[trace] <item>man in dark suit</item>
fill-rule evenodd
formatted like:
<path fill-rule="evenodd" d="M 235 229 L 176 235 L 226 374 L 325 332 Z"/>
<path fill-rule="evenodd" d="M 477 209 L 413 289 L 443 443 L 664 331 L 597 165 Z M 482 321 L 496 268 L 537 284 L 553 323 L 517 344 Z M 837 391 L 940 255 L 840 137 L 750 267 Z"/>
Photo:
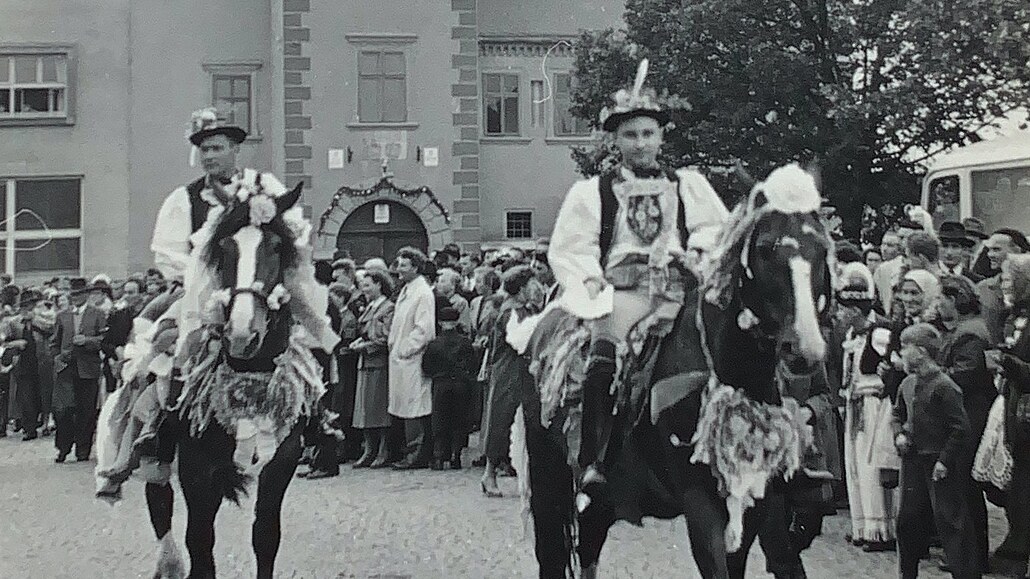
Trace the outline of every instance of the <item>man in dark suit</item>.
<path fill-rule="evenodd" d="M 58 314 L 53 342 L 58 352 L 54 362 L 56 379 L 53 402 L 57 430 L 55 440 L 58 454 L 54 462 L 63 463 L 74 445 L 76 461 L 88 461 L 91 453 L 96 422 L 99 378 L 102 372 L 100 353 L 106 326 L 106 314 L 98 307 L 111 293 L 110 286 L 101 281 L 88 288 L 84 279 L 72 280 L 73 292 L 71 297 L 73 308 Z"/>

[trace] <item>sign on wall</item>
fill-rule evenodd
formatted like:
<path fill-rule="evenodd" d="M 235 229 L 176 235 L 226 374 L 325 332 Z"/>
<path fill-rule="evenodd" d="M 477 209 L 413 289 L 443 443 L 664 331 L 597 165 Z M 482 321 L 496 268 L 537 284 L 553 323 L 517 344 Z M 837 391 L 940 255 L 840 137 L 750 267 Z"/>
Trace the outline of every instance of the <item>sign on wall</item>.
<path fill-rule="evenodd" d="M 407 131 L 373 131 L 363 134 L 362 140 L 366 159 L 379 161 L 384 158 L 394 160 L 403 160 L 407 158 Z"/>
<path fill-rule="evenodd" d="M 439 165 L 439 149 L 436 147 L 428 147 L 423 150 L 424 160 L 424 166 L 429 167 L 435 167 Z"/>
<path fill-rule="evenodd" d="M 344 150 L 340 149 L 329 149 L 328 154 L 328 169 L 340 169 L 344 167 Z"/>
<path fill-rule="evenodd" d="M 383 203 L 374 205 L 374 224 L 388 224 L 390 221 L 390 205 Z"/>

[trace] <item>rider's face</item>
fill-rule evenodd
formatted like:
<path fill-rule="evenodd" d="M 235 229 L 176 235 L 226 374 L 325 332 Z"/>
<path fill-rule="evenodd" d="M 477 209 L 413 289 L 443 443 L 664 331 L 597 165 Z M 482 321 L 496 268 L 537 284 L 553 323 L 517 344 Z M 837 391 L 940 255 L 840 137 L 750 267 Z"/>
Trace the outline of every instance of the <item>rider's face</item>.
<path fill-rule="evenodd" d="M 657 120 L 648 117 L 640 116 L 625 121 L 618 126 L 615 136 L 615 144 L 621 153 L 624 164 L 631 168 L 651 167 L 657 164 L 657 159 L 663 140 L 662 130 Z"/>
<path fill-rule="evenodd" d="M 237 155 L 239 148 L 237 144 L 224 135 L 214 135 L 204 140 L 199 147 L 203 166 L 207 175 L 214 177 L 230 175 L 235 169 Z"/>

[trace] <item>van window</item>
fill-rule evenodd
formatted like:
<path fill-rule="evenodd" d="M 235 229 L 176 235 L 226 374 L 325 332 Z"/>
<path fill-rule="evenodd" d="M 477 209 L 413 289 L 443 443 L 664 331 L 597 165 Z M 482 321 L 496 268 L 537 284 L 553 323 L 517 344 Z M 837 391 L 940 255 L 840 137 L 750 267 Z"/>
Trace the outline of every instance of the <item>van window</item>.
<path fill-rule="evenodd" d="M 971 172 L 972 190 L 972 214 L 985 222 L 987 230 L 991 231 L 1005 227 L 1025 231 L 1030 223 L 1030 165 L 1021 167 Z"/>
<path fill-rule="evenodd" d="M 928 207 L 936 229 L 941 223 L 947 221 L 960 221 L 959 190 L 959 179 L 956 174 L 935 179 L 930 182 Z"/>

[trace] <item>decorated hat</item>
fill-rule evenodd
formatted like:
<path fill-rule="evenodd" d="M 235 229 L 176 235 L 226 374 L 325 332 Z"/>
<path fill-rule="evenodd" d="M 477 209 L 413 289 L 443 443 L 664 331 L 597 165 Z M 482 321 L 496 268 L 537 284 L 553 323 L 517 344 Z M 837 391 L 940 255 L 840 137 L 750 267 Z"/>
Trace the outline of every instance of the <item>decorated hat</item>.
<path fill-rule="evenodd" d="M 103 279 L 98 279 L 91 283 L 86 290 L 90 293 L 95 291 L 99 291 L 105 293 L 109 298 L 113 298 L 113 293 L 111 285 Z"/>
<path fill-rule="evenodd" d="M 439 312 L 438 317 L 438 321 L 442 323 L 452 322 L 456 322 L 459 320 L 460 316 L 459 312 L 454 308 L 452 307 L 443 307 Z"/>
<path fill-rule="evenodd" d="M 872 274 L 866 265 L 858 262 L 850 262 L 842 265 L 837 285 L 836 297 L 840 304 L 847 307 L 869 305 L 873 302 L 875 295 L 875 287 Z"/>
<path fill-rule="evenodd" d="M 970 237 L 981 240 L 986 240 L 988 237 L 985 224 L 981 219 L 973 217 L 962 219 L 962 224 L 966 230 L 966 234 Z"/>
<path fill-rule="evenodd" d="M 955 243 L 967 247 L 971 247 L 977 243 L 973 238 L 969 236 L 968 232 L 962 223 L 953 221 L 947 221 L 940 224 L 938 232 L 938 237 L 942 244 Z"/>
<path fill-rule="evenodd" d="M 190 130 L 188 131 L 187 138 L 193 146 L 190 157 L 190 165 L 195 167 L 197 150 L 205 139 L 217 135 L 223 135 L 238 144 L 243 142 L 247 136 L 247 132 L 239 127 L 226 124 L 219 120 L 217 111 L 213 106 L 195 111 L 192 115 Z"/>
<path fill-rule="evenodd" d="M 641 116 L 653 118 L 661 125 L 669 123 L 669 116 L 658 103 L 655 91 L 651 89 L 644 89 L 643 85 L 647 75 L 649 63 L 648 59 L 643 59 L 638 67 L 637 73 L 633 87 L 629 90 L 621 89 L 612 96 L 613 102 L 610 106 L 603 108 L 600 115 L 603 129 L 608 132 L 614 132 L 624 121 Z"/>

